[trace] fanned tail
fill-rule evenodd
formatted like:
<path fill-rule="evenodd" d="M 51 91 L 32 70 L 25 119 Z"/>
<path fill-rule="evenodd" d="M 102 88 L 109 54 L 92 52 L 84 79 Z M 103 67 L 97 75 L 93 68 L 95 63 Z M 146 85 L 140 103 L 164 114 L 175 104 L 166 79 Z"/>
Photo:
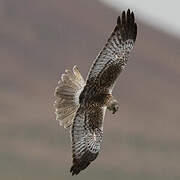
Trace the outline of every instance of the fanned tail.
<path fill-rule="evenodd" d="M 60 125 L 63 126 L 64 126 L 64 128 L 70 127 L 72 125 L 74 117 L 79 106 L 79 96 L 85 85 L 85 82 L 78 69 L 77 66 L 73 66 L 73 71 L 67 70 L 65 70 L 65 74 L 63 74 L 61 75 L 61 79 L 59 80 L 58 85 L 55 89 L 55 93 L 54 94 L 56 98 L 54 105 L 55 109 L 56 116 L 56 120 L 58 120 Z"/>

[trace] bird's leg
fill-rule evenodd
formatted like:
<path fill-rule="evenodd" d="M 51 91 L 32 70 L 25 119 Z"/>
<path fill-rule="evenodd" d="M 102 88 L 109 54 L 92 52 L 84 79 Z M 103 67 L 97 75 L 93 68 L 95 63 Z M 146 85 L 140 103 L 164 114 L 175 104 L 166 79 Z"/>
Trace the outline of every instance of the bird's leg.
<path fill-rule="evenodd" d="M 110 95 L 107 103 L 107 109 L 113 112 L 111 113 L 114 114 L 115 114 L 119 107 L 118 102 L 112 95 Z"/>

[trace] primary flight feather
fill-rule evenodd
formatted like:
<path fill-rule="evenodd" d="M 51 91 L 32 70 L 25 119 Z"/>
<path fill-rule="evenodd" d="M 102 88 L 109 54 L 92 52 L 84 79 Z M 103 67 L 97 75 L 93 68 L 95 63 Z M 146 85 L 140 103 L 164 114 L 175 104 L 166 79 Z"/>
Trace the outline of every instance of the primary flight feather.
<path fill-rule="evenodd" d="M 85 81 L 78 70 L 77 66 L 74 66 L 73 71 L 67 70 L 62 74 L 61 79 L 58 83 L 58 85 L 55 90 L 56 99 L 55 104 L 56 119 L 66 128 L 70 126 L 71 130 L 72 150 L 73 164 L 70 170 L 71 173 L 77 175 L 82 170 L 86 168 L 91 162 L 95 160 L 99 152 L 103 138 L 103 122 L 106 109 L 111 110 L 114 114 L 118 109 L 118 102 L 112 95 L 112 91 L 117 78 L 127 64 L 128 58 L 130 53 L 133 48 L 136 39 L 137 31 L 137 26 L 135 22 L 134 13 L 129 10 L 127 12 L 123 11 L 122 16 L 117 18 L 117 23 L 114 30 L 108 40 L 104 47 L 94 61 L 87 77 L 87 80 Z"/>

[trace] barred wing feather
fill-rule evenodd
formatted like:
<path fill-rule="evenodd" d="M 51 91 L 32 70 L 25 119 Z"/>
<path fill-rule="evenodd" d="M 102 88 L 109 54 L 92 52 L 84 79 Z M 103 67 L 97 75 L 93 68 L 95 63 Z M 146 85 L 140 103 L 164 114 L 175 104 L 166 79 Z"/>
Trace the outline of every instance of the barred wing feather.
<path fill-rule="evenodd" d="M 87 83 L 91 84 L 96 82 L 105 82 L 109 82 L 109 86 L 112 86 L 117 77 L 120 73 L 123 68 L 127 63 L 128 58 L 131 51 L 134 45 L 136 39 L 137 31 L 137 26 L 135 22 L 134 15 L 135 14 L 128 9 L 127 13 L 126 14 L 123 10 L 122 17 L 118 17 L 116 26 L 110 37 L 104 47 L 100 52 L 96 59 L 95 60 L 91 68 L 87 79 Z M 107 77 L 111 75 L 112 74 L 116 75 L 113 77 L 109 78 Z M 101 86 L 105 86 L 106 85 L 102 83 Z M 118 67 L 116 68 L 114 70 L 114 67 Z M 109 89 L 108 85 L 107 86 Z"/>
<path fill-rule="evenodd" d="M 73 160 L 73 164 L 70 171 L 72 175 L 76 174 L 77 175 L 80 171 L 84 169 L 94 160 L 95 160 L 99 152 L 101 141 L 102 143 L 103 130 L 102 126 L 104 117 L 105 109 L 97 106 L 93 108 L 90 110 L 84 110 L 84 108 L 80 106 L 76 114 L 76 116 L 74 120 L 71 132 L 72 134 L 72 142 Z M 98 126 L 94 126 L 97 122 Z"/>

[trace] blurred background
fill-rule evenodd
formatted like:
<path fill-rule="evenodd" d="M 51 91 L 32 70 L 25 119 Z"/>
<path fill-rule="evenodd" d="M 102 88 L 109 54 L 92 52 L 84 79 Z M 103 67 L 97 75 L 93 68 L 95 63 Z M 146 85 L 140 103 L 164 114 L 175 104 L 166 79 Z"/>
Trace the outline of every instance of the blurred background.
<path fill-rule="evenodd" d="M 19 0 L 0 0 L 0 132 L 0 180 L 27 180 L 38 179 L 47 180 L 72 179 L 69 171 L 71 164 L 71 149 L 69 131 L 57 126 L 53 105 L 54 99 L 53 94 L 59 78 L 66 68 L 72 69 L 73 65 L 77 64 L 84 77 L 86 77 L 93 60 L 105 43 L 116 23 L 117 16 L 121 14 L 122 10 L 129 8 L 135 12 L 138 29 L 138 34 L 136 43 L 125 72 L 119 77 L 113 94 L 120 100 L 120 110 L 113 116 L 110 111 L 106 113 L 104 129 L 104 139 L 101 151 L 97 159 L 90 166 L 74 179 L 84 179 L 89 180 L 93 178 L 97 179 L 148 180 L 179 180 L 180 176 L 180 111 L 179 107 L 180 101 L 180 59 L 179 19 L 180 13 L 173 7 L 179 7 L 178 1 L 171 6 L 163 1 L 161 5 L 151 0 L 151 6 L 147 4 L 143 5 L 142 1 L 116 0 L 87 1 L 81 0 L 33 0 L 29 1 Z"/>

